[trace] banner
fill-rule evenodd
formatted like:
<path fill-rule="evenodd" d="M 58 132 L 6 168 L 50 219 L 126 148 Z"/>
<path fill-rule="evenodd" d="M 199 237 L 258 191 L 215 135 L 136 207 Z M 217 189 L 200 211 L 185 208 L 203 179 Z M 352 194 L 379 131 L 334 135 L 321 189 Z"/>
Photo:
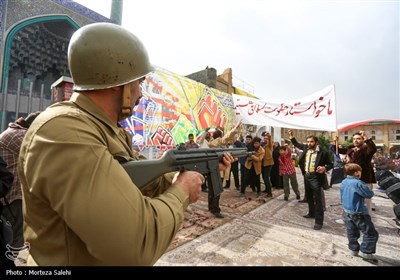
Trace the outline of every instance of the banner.
<path fill-rule="evenodd" d="M 232 95 L 237 117 L 242 120 L 243 123 L 256 125 L 314 130 L 333 131 L 337 131 L 336 118 L 336 106 L 334 85 L 329 86 L 304 98 L 289 101 L 285 100 L 272 100 L 266 101 L 234 94 Z"/>
<path fill-rule="evenodd" d="M 147 75 L 145 82 L 141 84 L 142 97 L 139 104 L 134 110 L 133 114 L 128 118 L 120 122 L 127 132 L 131 134 L 133 148 L 139 151 L 148 158 L 152 159 L 160 157 L 165 151 L 187 141 L 189 133 L 193 133 L 196 138 L 205 128 L 219 126 L 229 131 L 236 123 L 236 120 L 233 101 L 231 95 L 209 87 L 205 85 L 161 68 L 157 67 L 155 71 Z"/>

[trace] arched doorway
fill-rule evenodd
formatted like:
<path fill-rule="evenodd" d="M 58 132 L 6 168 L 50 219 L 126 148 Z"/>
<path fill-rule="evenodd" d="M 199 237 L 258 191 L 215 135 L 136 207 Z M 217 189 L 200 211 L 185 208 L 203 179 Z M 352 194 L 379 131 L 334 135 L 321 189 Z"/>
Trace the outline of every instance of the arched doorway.
<path fill-rule="evenodd" d="M 55 15 L 32 18 L 21 22 L 14 26 L 8 33 L 6 37 L 4 51 L 4 60 L 1 81 L 1 89 L 6 102 L 3 102 L 2 127 L 2 131 L 5 124 L 16 119 L 16 117 L 23 116 L 32 111 L 41 110 L 51 104 L 51 94 L 50 85 L 61 76 L 70 76 L 68 67 L 67 56 L 68 43 L 72 35 L 79 27 L 72 19 L 65 15 Z"/>

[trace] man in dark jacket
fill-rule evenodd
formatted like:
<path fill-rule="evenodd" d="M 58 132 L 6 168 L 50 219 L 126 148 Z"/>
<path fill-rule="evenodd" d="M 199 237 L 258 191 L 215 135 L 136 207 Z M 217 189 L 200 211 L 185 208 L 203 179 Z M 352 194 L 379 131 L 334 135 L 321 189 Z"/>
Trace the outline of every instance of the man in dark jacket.
<path fill-rule="evenodd" d="M 0 157 L 6 162 L 8 170 L 12 173 L 14 177 L 11 188 L 7 195 L 2 199 L 0 199 L 0 204 L 8 207 L 4 207 L 3 214 L 4 217 L 11 222 L 13 230 L 13 241 L 10 245 L 16 249 L 20 250 L 24 247 L 23 228 L 22 192 L 17 169 L 18 159 L 21 145 L 24 137 L 28 129 L 32 123 L 40 113 L 40 110 L 29 114 L 26 118 L 20 117 L 14 122 L 9 123 L 8 128 L 0 134 Z"/>
<path fill-rule="evenodd" d="M 318 138 L 315 136 L 307 136 L 307 144 L 299 144 L 293 134 L 293 130 L 288 130 L 289 136 L 293 145 L 303 151 L 299 159 L 299 166 L 304 177 L 305 193 L 309 208 L 307 215 L 303 216 L 305 218 L 315 218 L 314 230 L 319 230 L 322 228 L 324 217 L 323 205 L 321 197 L 321 190 L 326 182 L 325 179 L 325 172 L 333 168 L 329 155 L 326 151 L 321 150 L 318 144 Z"/>
<path fill-rule="evenodd" d="M 376 181 L 375 175 L 371 161 L 373 156 L 377 150 L 376 146 L 372 139 L 368 138 L 364 130 L 353 134 L 353 145 L 351 145 L 347 148 L 339 148 L 338 150 L 339 154 L 346 154 L 349 160 L 349 163 L 355 163 L 361 166 L 362 170 L 361 176 L 361 180 L 368 185 L 371 190 L 373 189 L 373 185 Z M 371 213 L 371 210 L 375 210 L 371 202 L 371 199 L 366 199 L 366 205 L 367 203 L 369 213 Z"/>
<path fill-rule="evenodd" d="M 7 253 L 8 249 L 6 246 L 11 244 L 13 240 L 12 235 L 12 229 L 10 224 L 7 225 L 6 223 L 10 223 L 3 217 L 2 213 L 3 209 L 3 206 L 0 202 L 0 267 L 10 267 L 15 266 L 13 259 L 9 258 Z M 5 161 L 0 157 L 0 197 L 4 197 L 8 193 L 11 188 L 13 181 L 14 177 L 12 173 L 7 170 L 7 165 Z"/>
<path fill-rule="evenodd" d="M 277 189 L 282 189 L 283 187 L 283 177 L 279 175 L 279 162 L 278 160 L 280 156 L 279 152 L 280 144 L 279 142 L 275 141 L 273 144 L 273 159 L 274 163 L 271 169 L 271 175 L 270 177 L 272 186 Z"/>

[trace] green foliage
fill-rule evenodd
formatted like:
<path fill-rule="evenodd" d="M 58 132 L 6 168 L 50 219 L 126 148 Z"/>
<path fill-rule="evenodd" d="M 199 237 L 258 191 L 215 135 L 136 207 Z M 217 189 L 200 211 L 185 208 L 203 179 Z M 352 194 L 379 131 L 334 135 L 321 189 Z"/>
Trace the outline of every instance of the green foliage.
<path fill-rule="evenodd" d="M 324 134 L 320 134 L 317 138 L 318 138 L 318 143 L 321 149 L 325 151 L 329 151 L 330 141 L 329 139 L 325 138 Z"/>
<path fill-rule="evenodd" d="M 345 141 L 341 143 L 340 144 L 344 147 L 346 148 L 353 144 L 353 140 L 351 136 L 350 138 L 349 138 Z"/>
<path fill-rule="evenodd" d="M 333 152 L 329 150 L 330 142 L 331 141 L 327 138 L 326 138 L 324 134 L 321 134 L 317 136 L 318 140 L 318 145 L 319 143 L 320 149 L 321 149 L 328 152 L 330 156 L 331 161 L 333 161 L 333 156 L 334 156 Z"/>

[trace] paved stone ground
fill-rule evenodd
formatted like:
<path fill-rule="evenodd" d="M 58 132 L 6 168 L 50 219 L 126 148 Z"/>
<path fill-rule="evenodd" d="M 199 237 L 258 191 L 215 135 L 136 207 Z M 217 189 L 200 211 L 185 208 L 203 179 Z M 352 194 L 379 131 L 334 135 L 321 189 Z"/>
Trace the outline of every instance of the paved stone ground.
<path fill-rule="evenodd" d="M 203 192 L 201 193 L 201 197 L 197 203 L 190 205 L 185 213 L 185 220 L 175 238 L 172 242 L 168 250 L 169 251 L 195 239 L 219 227 L 237 216 L 241 216 L 250 212 L 272 198 L 266 198 L 266 193 L 257 198 L 255 193 L 249 188 L 246 191 L 246 198 L 239 198 L 239 193 L 233 186 L 229 189 L 224 189 L 220 203 L 221 208 L 223 213 L 226 214 L 224 219 L 217 219 L 208 210 L 208 194 Z M 26 250 L 20 252 L 18 257 L 15 262 L 17 266 L 25 266 L 29 252 Z M 283 189 L 273 190 L 273 195 L 278 196 L 283 193 Z M 262 190 L 265 188 L 262 184 Z"/>
<path fill-rule="evenodd" d="M 330 190 L 325 191 L 326 203 L 325 219 L 323 228 L 319 231 L 313 230 L 314 221 L 301 217 L 307 213 L 307 203 L 298 203 L 292 190 L 288 201 L 283 201 L 283 189 L 273 189 L 273 198 L 268 198 L 264 195 L 258 198 L 250 189 L 246 189 L 246 198 L 239 197 L 239 192 L 233 188 L 223 191 L 220 204 L 225 219 L 216 219 L 207 209 L 207 193 L 202 193 L 201 199 L 196 203 L 191 205 L 185 213 L 185 221 L 168 250 L 155 265 L 160 266 L 374 266 L 358 257 L 350 256 L 347 249 L 347 240 L 345 226 L 335 221 L 341 219 L 341 207 L 339 193 L 339 185 L 335 185 Z M 372 214 L 373 221 L 380 235 L 377 247 L 378 266 L 400 266 L 400 241 L 399 228 L 394 221 L 393 202 L 381 191 L 374 189 L 376 195 L 373 199 L 377 209 Z M 16 261 L 17 266 L 24 266 L 28 251 L 22 251 Z M 298 168 L 298 180 L 303 199 L 304 189 L 303 180 Z"/>
<path fill-rule="evenodd" d="M 237 191 L 232 188 L 222 194 L 221 201 L 222 210 L 225 215 L 225 219 L 216 219 L 207 210 L 206 194 L 187 211 L 185 222 L 172 243 L 168 252 L 161 257 L 155 266 L 374 266 L 358 257 L 353 257 L 348 253 L 346 231 L 345 226 L 336 222 L 341 219 L 342 213 L 339 194 L 339 185 L 335 185 L 330 190 L 325 191 L 326 203 L 325 219 L 323 229 L 318 231 L 313 230 L 314 220 L 302 218 L 307 212 L 308 207 L 306 203 L 298 203 L 292 191 L 289 201 L 283 201 L 283 190 L 274 190 L 274 198 L 261 197 L 257 199 L 250 189 L 246 191 L 247 198 L 239 198 Z M 377 209 L 372 214 L 373 221 L 380 235 L 377 247 L 378 266 L 400 266 L 400 241 L 399 228 L 394 221 L 393 202 L 381 191 L 374 189 L 376 195 L 373 199 Z M 302 176 L 297 169 L 299 183 L 303 198 L 304 188 Z"/>
<path fill-rule="evenodd" d="M 239 192 L 233 186 L 229 189 L 225 189 L 220 200 L 220 206 L 225 218 L 221 219 L 216 218 L 208 210 L 208 194 L 203 192 L 201 193 L 201 197 L 197 203 L 190 205 L 185 214 L 185 218 L 184 222 L 168 250 L 171 250 L 193 240 L 198 237 L 216 228 L 217 228 L 238 216 L 242 216 L 259 207 L 271 199 L 266 197 L 266 194 L 263 193 L 260 197 L 256 198 L 256 193 L 249 188 L 246 191 L 246 198 L 239 198 Z M 273 189 L 273 196 L 275 197 L 283 193 L 283 189 Z M 262 190 L 265 188 L 262 184 Z"/>

